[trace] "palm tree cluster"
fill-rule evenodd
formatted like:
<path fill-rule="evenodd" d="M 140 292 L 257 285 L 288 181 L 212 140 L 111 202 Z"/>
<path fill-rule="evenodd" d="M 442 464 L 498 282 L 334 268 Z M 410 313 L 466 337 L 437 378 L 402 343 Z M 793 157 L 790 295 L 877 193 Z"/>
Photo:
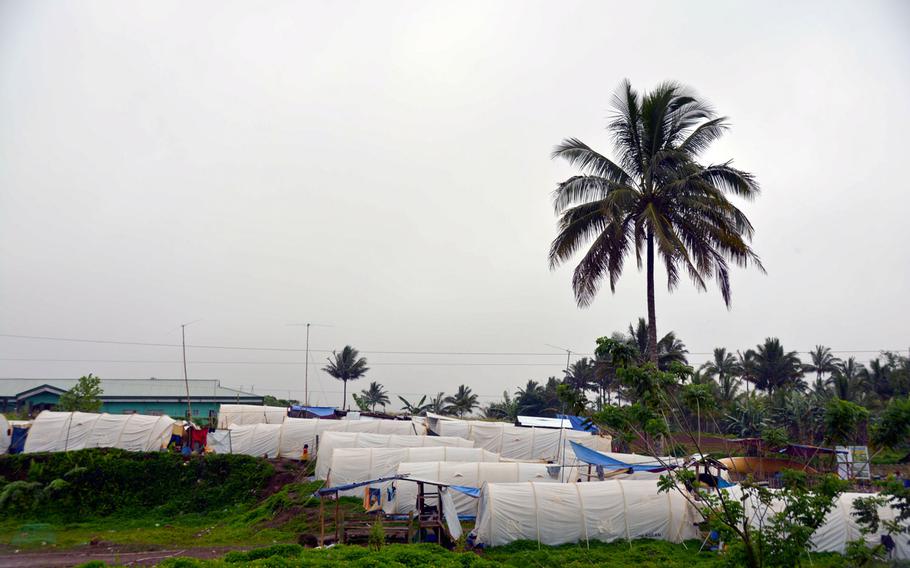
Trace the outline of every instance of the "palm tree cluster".
<path fill-rule="evenodd" d="M 448 396 L 443 392 L 439 392 L 433 397 L 428 399 L 428 395 L 424 395 L 416 403 L 408 400 L 402 396 L 398 396 L 402 403 L 402 409 L 405 413 L 413 415 L 424 415 L 430 413 L 463 417 L 470 415 L 479 406 L 478 395 L 473 393 L 471 388 L 461 384 L 454 394 Z"/>

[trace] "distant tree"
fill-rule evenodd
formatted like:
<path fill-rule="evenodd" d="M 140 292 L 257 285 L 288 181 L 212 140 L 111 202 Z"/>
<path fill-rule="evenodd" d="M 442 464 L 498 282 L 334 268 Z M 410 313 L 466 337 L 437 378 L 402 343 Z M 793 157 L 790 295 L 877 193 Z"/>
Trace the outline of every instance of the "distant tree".
<path fill-rule="evenodd" d="M 757 389 L 765 390 L 770 394 L 779 389 L 787 387 L 801 389 L 805 387 L 800 380 L 802 376 L 802 364 L 795 351 L 786 352 L 777 338 L 767 338 L 764 343 L 757 346 L 751 357 L 751 378 Z"/>
<path fill-rule="evenodd" d="M 808 372 L 812 372 L 816 373 L 816 381 L 815 390 L 819 391 L 823 390 L 823 377 L 824 375 L 833 373 L 838 370 L 841 360 L 833 355 L 830 348 L 822 345 L 816 345 L 814 349 L 809 353 L 810 357 L 810 361 L 804 369 Z"/>
<path fill-rule="evenodd" d="M 448 411 L 460 417 L 471 413 L 475 408 L 479 406 L 478 401 L 478 396 L 472 393 L 470 388 L 464 385 L 460 385 L 454 395 L 445 398 L 445 402 L 449 405 Z"/>
<path fill-rule="evenodd" d="M 328 365 L 321 369 L 334 378 L 343 382 L 343 401 L 342 408 L 346 408 L 347 404 L 347 399 L 346 390 L 348 381 L 356 380 L 362 378 L 368 370 L 366 358 L 360 357 L 358 350 L 348 345 L 344 347 L 340 353 L 333 351 L 333 357 L 327 358 Z"/>
<path fill-rule="evenodd" d="M 63 411 L 75 411 L 96 413 L 100 411 L 102 404 L 100 397 L 103 393 L 100 383 L 100 378 L 90 373 L 89 375 L 80 377 L 76 385 L 71 389 L 61 395 L 57 404 L 57 409 Z"/>
<path fill-rule="evenodd" d="M 397 397 L 402 401 L 403 405 L 402 409 L 408 414 L 418 416 L 426 413 L 430 405 L 426 404 L 427 396 L 423 395 L 417 403 L 412 403 L 400 395 Z"/>
<path fill-rule="evenodd" d="M 442 392 L 438 392 L 436 396 L 430 400 L 427 406 L 427 411 L 442 415 L 449 414 L 449 406 L 446 402 L 446 395 Z"/>
<path fill-rule="evenodd" d="M 856 436 L 861 424 L 865 424 L 869 417 L 869 411 L 861 406 L 848 401 L 835 398 L 829 401 L 824 413 L 825 437 L 827 441 L 833 444 L 846 444 L 859 441 Z"/>
<path fill-rule="evenodd" d="M 517 419 L 518 411 L 518 405 L 517 400 L 510 397 L 508 391 L 503 391 L 503 400 L 491 403 L 483 410 L 485 417 L 495 419 L 513 422 Z"/>
<path fill-rule="evenodd" d="M 875 395 L 883 402 L 887 401 L 895 394 L 891 379 L 891 375 L 892 369 L 887 360 L 883 361 L 880 357 L 870 361 L 868 367 L 864 370 L 863 375 L 864 381 Z"/>
<path fill-rule="evenodd" d="M 554 206 L 560 216 L 559 233 L 552 242 L 549 255 L 551 268 L 567 262 L 584 246 L 590 247 L 574 271 L 573 288 L 579 306 L 590 305 L 604 279 L 614 291 L 627 257 L 634 254 L 640 267 L 646 270 L 649 344 L 648 360 L 658 365 L 654 276 L 656 262 L 664 263 L 670 291 L 678 285 L 681 272 L 689 275 L 698 289 L 707 289 L 707 280 L 716 279 L 726 305 L 730 305 L 729 261 L 742 267 L 752 263 L 763 271 L 758 257 L 748 244 L 754 229 L 745 215 L 726 198 L 730 193 L 750 200 L 760 192 L 753 175 L 726 164 L 702 165 L 697 158 L 729 127 L 725 118 L 716 116 L 710 106 L 679 84 L 667 82 L 640 96 L 626 80 L 614 97 L 614 117 L 608 126 L 615 139 L 613 161 L 577 139 L 566 139 L 554 149 L 553 155 L 579 167 L 581 173 L 560 183 L 553 196 Z"/>
<path fill-rule="evenodd" d="M 910 446 L 910 398 L 895 398 L 890 401 L 872 427 L 872 437 L 875 445 L 894 448 Z"/>
<path fill-rule="evenodd" d="M 862 391 L 863 374 L 864 368 L 861 363 L 857 363 L 855 357 L 850 356 L 846 361 L 841 361 L 832 375 L 832 381 L 835 396 L 841 399 L 856 402 Z"/>
<path fill-rule="evenodd" d="M 736 359 L 733 354 L 727 352 L 726 348 L 715 348 L 713 352 L 713 359 L 703 364 L 701 368 L 706 375 L 716 381 L 718 386 L 718 397 L 723 404 L 730 404 L 735 398 L 741 382 L 738 376 L 741 371 Z"/>
<path fill-rule="evenodd" d="M 591 388 L 596 388 L 595 373 L 595 365 L 594 361 L 586 357 L 582 357 L 570 365 L 565 378 L 566 384 L 578 392 L 583 392 Z"/>
<path fill-rule="evenodd" d="M 360 397 L 369 408 L 371 411 L 375 411 L 376 405 L 380 405 L 384 408 L 390 402 L 388 394 L 382 385 L 376 382 L 371 382 L 369 388 L 361 391 Z"/>
<path fill-rule="evenodd" d="M 686 364 L 688 351 L 682 341 L 676 337 L 675 332 L 670 331 L 659 340 L 657 346 L 657 365 L 660 370 L 667 371 L 672 363 L 679 363 Z M 649 345 L 648 324 L 644 318 L 639 318 L 636 325 L 630 324 L 628 328 L 627 344 L 634 348 L 638 352 L 637 359 L 640 364 L 648 361 L 650 349 Z"/>
<path fill-rule="evenodd" d="M 263 406 L 279 406 L 287 407 L 297 405 L 299 405 L 299 401 L 292 399 L 286 399 L 278 398 L 274 396 L 270 395 L 264 395 L 263 400 Z"/>
<path fill-rule="evenodd" d="M 724 418 L 725 431 L 740 437 L 753 437 L 760 436 L 767 426 L 767 412 L 766 397 L 755 393 L 740 396 L 734 403 L 732 408 Z"/>

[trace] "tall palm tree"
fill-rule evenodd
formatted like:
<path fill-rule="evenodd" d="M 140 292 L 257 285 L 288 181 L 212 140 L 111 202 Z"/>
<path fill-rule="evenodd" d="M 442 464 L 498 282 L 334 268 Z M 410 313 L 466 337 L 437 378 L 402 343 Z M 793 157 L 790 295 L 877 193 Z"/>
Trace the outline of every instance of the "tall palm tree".
<path fill-rule="evenodd" d="M 657 367 L 662 370 L 667 370 L 672 362 L 686 363 L 688 351 L 682 341 L 676 337 L 675 332 L 670 331 L 657 342 Z M 648 361 L 650 350 L 649 328 L 645 318 L 639 318 L 636 325 L 629 325 L 626 343 L 637 351 L 639 355 L 639 361 L 643 363 Z"/>
<path fill-rule="evenodd" d="M 785 387 L 805 388 L 800 379 L 803 373 L 803 366 L 795 351 L 786 352 L 780 342 L 778 338 L 766 338 L 765 342 L 757 346 L 753 352 L 751 365 L 752 379 L 757 389 L 767 390 L 770 395 L 776 390 Z"/>
<path fill-rule="evenodd" d="M 369 388 L 361 391 L 361 398 L 367 406 L 368 405 L 374 412 L 376 404 L 385 407 L 390 401 L 387 392 L 382 385 L 377 382 L 371 382 Z"/>
<path fill-rule="evenodd" d="M 462 384 L 458 388 L 455 394 L 445 398 L 445 402 L 449 404 L 448 410 L 453 413 L 461 417 L 472 412 L 474 408 L 478 407 L 478 396 L 472 393 L 471 389 Z"/>
<path fill-rule="evenodd" d="M 340 353 L 333 351 L 333 357 L 326 358 L 329 363 L 322 370 L 334 378 L 343 381 L 343 399 L 342 408 L 347 407 L 347 400 L 346 389 L 348 381 L 359 379 L 365 375 L 368 370 L 366 358 L 360 357 L 357 349 L 347 345 L 343 349 Z"/>
<path fill-rule="evenodd" d="M 862 388 L 863 372 L 865 371 L 864 367 L 861 363 L 857 363 L 855 357 L 852 356 L 847 359 L 839 363 L 832 376 L 835 395 L 842 400 L 855 401 L 858 397 Z"/>
<path fill-rule="evenodd" d="M 742 380 L 746 389 L 746 394 L 749 394 L 749 383 L 755 383 L 755 354 L 754 350 L 748 349 L 745 352 L 737 350 L 736 359 L 736 363 Z"/>
<path fill-rule="evenodd" d="M 573 389 L 579 392 L 583 392 L 589 389 L 597 387 L 595 376 L 595 362 L 587 357 L 583 357 L 570 365 L 565 377 L 566 383 L 570 385 Z"/>
<path fill-rule="evenodd" d="M 731 403 L 736 396 L 741 380 L 737 377 L 740 373 L 740 368 L 735 357 L 724 348 L 720 347 L 713 350 L 713 359 L 703 364 L 701 368 L 707 376 L 717 381 L 719 398 L 725 404 Z"/>
<path fill-rule="evenodd" d="M 883 362 L 879 357 L 870 361 L 867 369 L 863 371 L 864 380 L 872 392 L 876 394 L 883 402 L 892 397 L 894 393 L 893 385 L 891 383 L 891 368 L 887 361 Z"/>
<path fill-rule="evenodd" d="M 713 165 L 700 164 L 697 157 L 729 128 L 726 118 L 717 116 L 710 106 L 679 84 L 668 82 L 641 96 L 628 81 L 623 82 L 613 99 L 614 116 L 608 127 L 615 141 L 613 161 L 577 139 L 567 138 L 554 149 L 553 157 L 563 158 L 580 169 L 582 173 L 561 182 L 553 194 L 554 208 L 560 217 L 559 231 L 549 251 L 551 269 L 570 260 L 588 242 L 592 243 L 574 271 L 573 288 L 578 306 L 590 305 L 605 277 L 614 293 L 626 259 L 634 251 L 639 269 L 646 268 L 649 348 L 648 360 L 658 363 L 654 275 L 656 257 L 665 264 L 670 291 L 678 285 L 681 271 L 687 273 L 699 290 L 707 289 L 707 280 L 715 278 L 727 307 L 731 301 L 728 262 L 745 267 L 750 261 L 762 271 L 761 261 L 749 245 L 754 230 L 746 215 L 727 199 L 730 193 L 750 200 L 759 193 L 759 185 L 751 174 L 732 167 L 729 162 Z"/>
<path fill-rule="evenodd" d="M 831 374 L 837 370 L 841 360 L 833 355 L 830 348 L 822 345 L 816 345 L 814 349 L 809 353 L 810 357 L 810 361 L 804 369 L 808 372 L 816 372 L 816 381 L 815 390 L 821 392 L 823 384 L 822 377 L 826 374 Z"/>

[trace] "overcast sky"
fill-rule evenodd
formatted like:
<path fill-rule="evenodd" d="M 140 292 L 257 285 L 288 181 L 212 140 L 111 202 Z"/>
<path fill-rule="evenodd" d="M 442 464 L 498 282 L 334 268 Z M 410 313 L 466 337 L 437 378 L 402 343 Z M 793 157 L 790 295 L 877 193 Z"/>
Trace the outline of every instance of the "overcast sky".
<path fill-rule="evenodd" d="M 574 171 L 548 157 L 555 143 L 572 135 L 609 154 L 611 141 L 604 130 L 612 93 L 624 77 L 643 90 L 669 78 L 688 84 L 731 120 L 733 128 L 704 160 L 727 160 L 757 175 L 764 193 L 743 207 L 757 228 L 754 244 L 769 273 L 734 272 L 732 310 L 727 310 L 716 288 L 700 294 L 687 282 L 670 295 L 662 283 L 657 299 L 659 334 L 675 329 L 700 364 L 713 347 L 745 348 L 777 335 L 788 349 L 806 351 L 819 342 L 867 362 L 869 349 L 908 349 L 910 254 L 906 135 L 910 128 L 910 4 L 899 0 L 860 2 L 361 2 L 87 1 L 0 1 L 0 334 L 175 344 L 186 321 L 189 345 L 304 348 L 304 321 L 333 326 L 312 328 L 311 402 L 340 403 L 341 385 L 319 371 L 329 350 L 351 344 L 363 351 L 373 368 L 355 391 L 375 380 L 405 397 L 471 386 L 486 403 L 526 381 L 559 374 L 566 357 L 548 344 L 590 353 L 595 338 L 621 329 L 646 312 L 644 279 L 631 261 L 614 296 L 606 289 L 587 310 L 575 307 L 570 285 L 572 265 L 551 273 L 546 256 L 556 226 L 549 193 Z M 182 377 L 179 348 L 0 338 L 0 377 L 75 377 L 90 372 L 112 378 Z M 303 399 L 302 352 L 189 349 L 189 376 Z"/>

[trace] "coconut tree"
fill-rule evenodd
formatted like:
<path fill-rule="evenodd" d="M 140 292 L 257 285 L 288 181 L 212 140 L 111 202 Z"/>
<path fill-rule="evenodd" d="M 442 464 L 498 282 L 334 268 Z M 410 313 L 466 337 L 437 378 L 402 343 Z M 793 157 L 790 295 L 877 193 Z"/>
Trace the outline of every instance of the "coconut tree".
<path fill-rule="evenodd" d="M 776 390 L 786 387 L 791 387 L 801 390 L 805 386 L 800 379 L 803 373 L 802 364 L 795 351 L 785 351 L 778 338 L 766 338 L 765 342 L 757 346 L 753 352 L 751 364 L 751 378 L 757 389 L 764 390 L 771 394 Z"/>
<path fill-rule="evenodd" d="M 855 357 L 852 356 L 847 359 L 840 362 L 832 375 L 832 379 L 835 395 L 842 400 L 855 401 L 860 395 L 862 390 L 862 386 L 864 367 L 861 363 L 857 363 Z"/>
<path fill-rule="evenodd" d="M 382 385 L 376 382 L 371 382 L 369 388 L 361 391 L 361 395 L 360 397 L 364 402 L 373 411 L 375 411 L 376 404 L 385 407 L 390 401 L 387 392 Z"/>
<path fill-rule="evenodd" d="M 566 372 L 565 382 L 578 392 L 583 392 L 591 388 L 596 388 L 595 367 L 594 361 L 586 357 L 583 357 L 571 364 Z"/>
<path fill-rule="evenodd" d="M 445 398 L 445 402 L 449 405 L 448 410 L 460 417 L 471 413 L 473 409 L 479 406 L 478 401 L 478 396 L 472 393 L 471 388 L 462 384 L 458 388 L 455 394 Z"/>
<path fill-rule="evenodd" d="M 321 369 L 334 378 L 343 381 L 343 399 L 342 408 L 347 407 L 347 399 L 346 390 L 348 381 L 356 380 L 362 378 L 368 370 L 366 358 L 360 357 L 357 349 L 356 349 L 347 344 L 340 353 L 333 351 L 333 356 L 328 358 L 328 365 Z"/>
<path fill-rule="evenodd" d="M 682 86 L 668 81 L 641 95 L 625 80 L 613 98 L 614 115 L 607 127 L 614 137 L 613 160 L 574 138 L 566 139 L 553 150 L 553 158 L 562 158 L 582 171 L 559 184 L 553 195 L 554 208 L 560 217 L 558 233 L 550 247 L 549 258 L 551 269 L 569 261 L 584 245 L 591 244 L 575 269 L 572 284 L 577 305 L 589 306 L 605 278 L 614 292 L 626 259 L 633 251 L 639 268 L 646 271 L 648 321 L 648 360 L 658 363 L 654 273 L 656 260 L 664 262 L 669 290 L 675 289 L 684 271 L 699 290 L 706 290 L 708 281 L 715 278 L 727 307 L 731 304 L 730 262 L 743 267 L 751 263 L 763 271 L 759 258 L 749 245 L 754 230 L 746 215 L 727 198 L 732 194 L 749 200 L 759 193 L 759 185 L 751 174 L 730 166 L 730 162 L 706 165 L 698 161 L 699 155 L 729 128 L 726 117 L 718 117 L 709 105 Z"/>
<path fill-rule="evenodd" d="M 660 370 L 667 370 L 673 362 L 686 364 L 688 351 L 682 341 L 676 337 L 675 332 L 670 331 L 659 340 L 657 344 L 658 359 L 656 364 Z M 643 363 L 649 360 L 649 329 L 645 318 L 639 318 L 636 325 L 629 324 L 626 343 L 637 351 L 639 361 Z"/>
<path fill-rule="evenodd" d="M 442 415 L 449 413 L 449 406 L 446 402 L 446 398 L 444 392 L 438 392 L 435 397 L 431 399 L 427 405 L 427 411 Z"/>
<path fill-rule="evenodd" d="M 741 382 L 738 376 L 740 373 L 740 367 L 734 355 L 722 347 L 713 349 L 713 359 L 703 364 L 701 368 L 706 375 L 716 381 L 718 386 L 718 395 L 723 404 L 730 404 L 735 398 Z"/>
<path fill-rule="evenodd" d="M 837 370 L 841 360 L 833 355 L 830 348 L 822 345 L 816 345 L 814 349 L 809 352 L 810 362 L 805 367 L 806 372 L 816 372 L 816 382 L 814 390 L 820 393 L 823 389 L 824 383 L 822 379 L 823 375 L 833 373 Z"/>

